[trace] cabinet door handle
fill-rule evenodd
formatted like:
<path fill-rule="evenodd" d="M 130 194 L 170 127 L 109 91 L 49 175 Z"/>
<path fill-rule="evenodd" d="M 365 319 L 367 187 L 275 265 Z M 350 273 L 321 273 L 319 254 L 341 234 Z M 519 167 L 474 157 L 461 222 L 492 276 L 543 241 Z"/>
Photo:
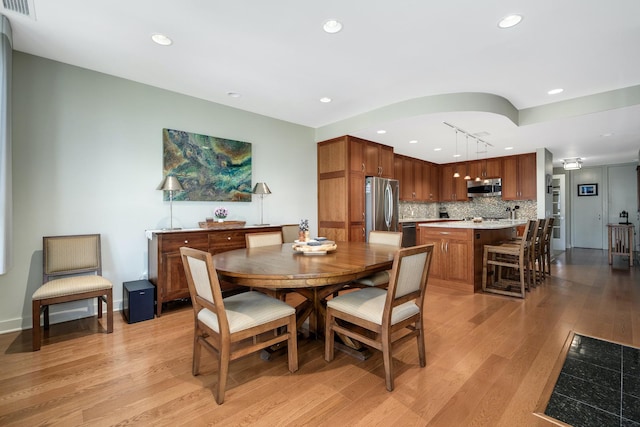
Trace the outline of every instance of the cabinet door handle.
<path fill-rule="evenodd" d="M 448 240 L 445 244 L 445 252 L 448 253 Z"/>
<path fill-rule="evenodd" d="M 231 240 L 231 239 L 230 235 L 228 238 L 227 236 L 227 240 Z"/>
<path fill-rule="evenodd" d="M 187 244 L 190 242 L 187 240 L 185 240 L 184 243 Z"/>
<path fill-rule="evenodd" d="M 362 236 L 364 239 L 365 235 L 365 229 L 363 226 L 362 231 Z"/>
<path fill-rule="evenodd" d="M 362 172 L 365 172 L 365 165 L 363 161 L 362 166 Z"/>
<path fill-rule="evenodd" d="M 364 222 L 365 218 L 365 212 L 362 212 L 362 219 Z"/>

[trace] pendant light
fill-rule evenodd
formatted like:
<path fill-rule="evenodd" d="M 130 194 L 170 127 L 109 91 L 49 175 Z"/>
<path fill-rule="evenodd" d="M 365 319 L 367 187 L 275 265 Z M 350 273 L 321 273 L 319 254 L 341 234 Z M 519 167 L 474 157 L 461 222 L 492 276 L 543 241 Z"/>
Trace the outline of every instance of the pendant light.
<path fill-rule="evenodd" d="M 470 175 L 469 174 L 469 165 L 468 146 L 468 135 L 466 135 L 466 174 L 464 178 L 467 181 L 471 179 Z"/>
<path fill-rule="evenodd" d="M 455 133 L 455 152 L 454 157 L 459 157 L 458 150 L 458 131 L 456 128 Z M 460 176 L 459 172 L 458 171 L 458 165 L 456 162 L 456 164 L 453 176 L 455 178 L 459 178 Z"/>
<path fill-rule="evenodd" d="M 479 154 L 478 141 L 476 138 L 476 158 L 479 166 L 480 165 L 482 164 L 479 161 Z M 482 168 L 480 167 L 478 171 L 478 174 L 475 179 L 475 182 L 480 182 L 481 180 L 480 175 L 482 172 Z"/>

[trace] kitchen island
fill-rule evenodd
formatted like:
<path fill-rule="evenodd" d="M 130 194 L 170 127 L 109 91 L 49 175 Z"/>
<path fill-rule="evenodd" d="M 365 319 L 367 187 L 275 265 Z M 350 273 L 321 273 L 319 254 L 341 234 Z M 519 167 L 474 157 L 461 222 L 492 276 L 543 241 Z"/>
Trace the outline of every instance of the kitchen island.
<path fill-rule="evenodd" d="M 456 221 L 419 224 L 417 232 L 417 244 L 434 244 L 434 250 L 428 284 L 450 288 L 472 293 L 481 290 L 482 279 L 483 245 L 488 244 L 493 244 L 516 237 L 517 227 L 527 223 L 523 220 L 501 220 L 497 221 L 484 221 L 479 223 L 471 221 Z"/>

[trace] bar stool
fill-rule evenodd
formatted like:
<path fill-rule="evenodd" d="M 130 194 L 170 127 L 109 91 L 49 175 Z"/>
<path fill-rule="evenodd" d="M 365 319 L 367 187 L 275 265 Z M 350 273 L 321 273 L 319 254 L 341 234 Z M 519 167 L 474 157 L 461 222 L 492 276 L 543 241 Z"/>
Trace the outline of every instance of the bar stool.
<path fill-rule="evenodd" d="M 484 245 L 483 265 L 482 288 L 484 292 L 493 293 L 524 298 L 529 284 L 525 277 L 531 271 L 530 262 L 531 241 L 528 237 L 532 236 L 529 230 L 535 228 L 537 221 L 530 221 L 526 224 L 523 236 L 525 237 L 516 241 L 495 245 Z M 518 280 L 512 280 L 503 275 L 502 267 L 518 270 Z M 490 275 L 494 278 L 492 286 L 488 286 L 488 278 Z"/>

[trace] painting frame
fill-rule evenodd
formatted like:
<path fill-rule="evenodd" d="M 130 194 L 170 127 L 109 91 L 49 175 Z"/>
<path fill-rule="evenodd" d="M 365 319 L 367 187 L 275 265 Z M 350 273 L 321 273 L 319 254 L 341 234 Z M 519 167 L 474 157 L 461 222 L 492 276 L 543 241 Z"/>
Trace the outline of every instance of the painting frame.
<path fill-rule="evenodd" d="M 588 184 L 578 184 L 578 196 L 598 196 L 598 184 L 596 183 L 592 183 Z"/>
<path fill-rule="evenodd" d="M 234 202 L 252 202 L 252 143 L 234 140 L 179 130 L 163 128 L 162 132 L 163 140 L 163 176 L 173 175 L 178 179 L 184 190 L 175 192 L 173 196 L 175 201 L 211 201 Z M 165 200 L 169 197 L 165 193 Z"/>

